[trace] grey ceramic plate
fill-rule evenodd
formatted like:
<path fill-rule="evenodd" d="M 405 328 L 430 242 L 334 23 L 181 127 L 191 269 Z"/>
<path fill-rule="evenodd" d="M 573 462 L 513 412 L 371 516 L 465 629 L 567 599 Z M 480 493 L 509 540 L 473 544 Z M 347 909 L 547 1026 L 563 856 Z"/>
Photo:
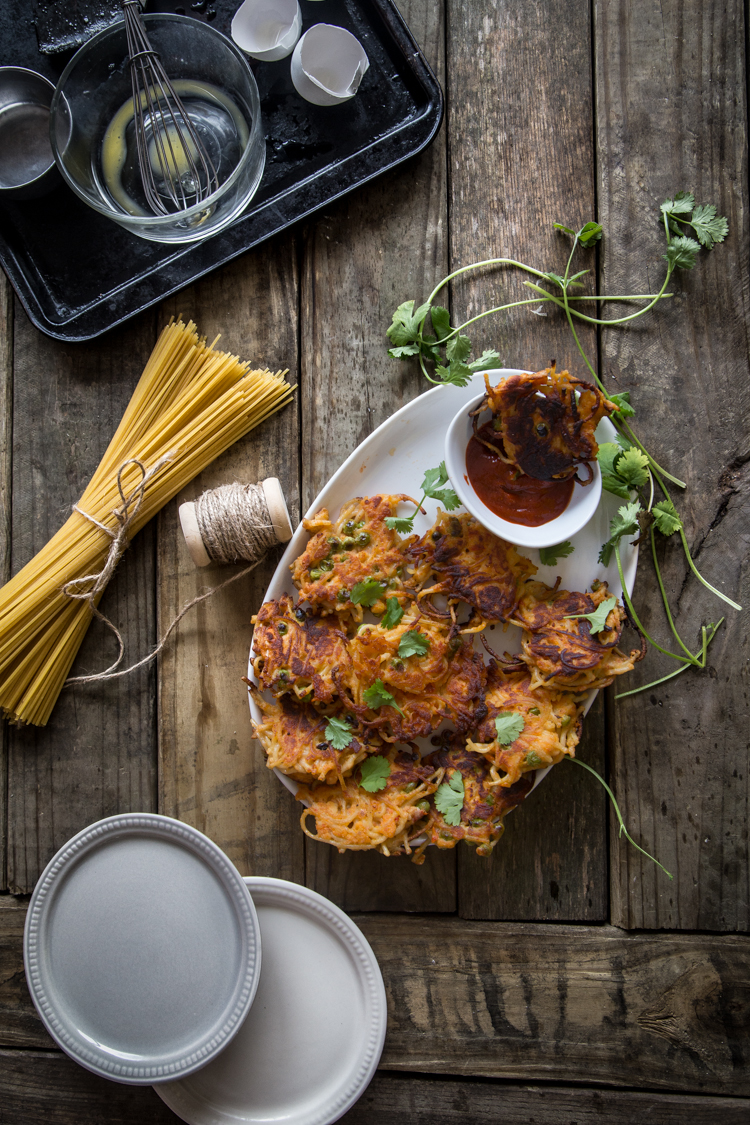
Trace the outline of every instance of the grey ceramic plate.
<path fill-rule="evenodd" d="M 197 1074 L 157 1087 L 157 1093 L 168 1106 L 191 1125 L 329 1125 L 340 1118 L 362 1094 L 374 1074 L 383 1048 L 387 1017 L 384 984 L 375 956 L 361 931 L 337 906 L 305 887 L 278 879 L 254 877 L 245 879 L 258 911 L 264 949 L 261 981 L 254 1006 L 233 1042 Z"/>
<path fill-rule="evenodd" d="M 189 1074 L 205 1065 L 237 1032 L 253 1000 L 260 973 L 260 934 L 254 905 L 240 874 L 220 849 L 201 832 L 170 818 L 147 813 L 109 817 L 80 832 L 65 845 L 43 872 L 30 901 L 23 943 L 27 982 L 39 1014 L 53 1038 L 77 1062 L 97 1074 L 128 1084 L 153 1084 Z"/>

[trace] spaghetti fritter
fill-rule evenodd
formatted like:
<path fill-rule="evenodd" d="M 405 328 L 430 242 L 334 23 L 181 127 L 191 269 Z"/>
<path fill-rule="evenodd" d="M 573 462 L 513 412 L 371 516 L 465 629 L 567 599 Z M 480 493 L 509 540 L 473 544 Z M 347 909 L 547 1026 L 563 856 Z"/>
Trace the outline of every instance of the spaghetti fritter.
<path fill-rule="evenodd" d="M 509 788 L 499 789 L 493 786 L 489 768 L 483 756 L 470 751 L 454 741 L 454 745 L 435 751 L 428 760 L 436 767 L 444 769 L 446 781 L 457 770 L 461 775 L 464 787 L 464 795 L 459 824 L 451 826 L 433 804 L 425 830 L 427 841 L 443 849 L 453 848 L 461 839 L 477 847 L 477 855 L 489 856 L 504 830 L 504 816 L 523 800 L 533 786 L 533 775 L 526 775 Z"/>
<path fill-rule="evenodd" d="M 589 621 L 577 615 L 592 613 L 610 595 L 606 583 L 595 583 L 590 593 L 572 592 L 550 587 L 541 582 L 529 583 L 516 608 L 512 620 L 524 629 L 521 657 L 530 669 L 532 690 L 540 686 L 577 691 L 583 691 L 608 686 L 615 677 L 631 670 L 636 662 L 646 654 L 644 645 L 626 655 L 617 648 L 626 616 L 622 607 L 618 602 L 609 613 L 602 631 L 592 635 Z"/>
<path fill-rule="evenodd" d="M 402 588 L 402 575 L 405 563 L 398 534 L 386 526 L 385 519 L 395 515 L 398 504 L 410 497 L 400 494 L 386 496 L 358 497 L 344 505 L 337 520 L 331 522 L 327 509 L 323 509 L 302 523 L 312 536 L 305 550 L 291 565 L 293 581 L 298 588 L 300 601 L 307 601 L 322 614 L 338 612 L 360 622 L 363 617 L 362 606 L 351 601 L 353 587 L 369 578 L 380 581 L 390 596 L 398 595 Z M 374 613 L 383 613 L 386 604 L 381 599 L 372 605 Z"/>
<path fill-rule="evenodd" d="M 387 629 L 380 623 L 361 625 L 349 645 L 352 665 L 362 680 L 371 683 L 378 679 L 390 687 L 416 695 L 428 690 L 430 686 L 443 681 L 451 669 L 453 657 L 463 644 L 456 625 L 451 620 L 441 621 L 425 616 L 415 609 L 405 614 L 397 625 Z M 417 651 L 409 655 L 400 655 L 399 648 L 409 649 L 410 640 L 416 643 L 410 647 L 425 651 Z"/>
<path fill-rule="evenodd" d="M 563 480 L 576 475 L 578 465 L 586 465 L 589 475 L 584 483 L 588 483 L 593 475 L 588 463 L 596 459 L 598 447 L 594 434 L 600 419 L 619 409 L 592 384 L 572 376 L 568 371 L 557 372 L 554 363 L 549 368 L 535 373 L 509 376 L 493 388 L 485 374 L 487 393 L 474 417 L 475 429 L 479 414 L 488 407 L 493 413 L 493 426 L 502 449 L 492 445 L 493 450 L 528 476 L 542 480 Z"/>
<path fill-rule="evenodd" d="M 376 849 L 386 855 L 411 854 L 410 841 L 422 832 L 419 822 L 424 821 L 430 810 L 429 797 L 434 793 L 442 779 L 443 771 L 440 766 L 420 761 L 419 756 L 408 751 L 399 753 L 394 748 L 389 752 L 390 774 L 383 789 L 378 792 L 369 792 L 362 788 L 356 775 L 333 787 L 327 786 L 301 787 L 296 798 L 308 804 L 301 816 L 302 829 L 309 837 L 334 845 L 339 851 Z M 314 818 L 316 830 L 314 834 L 307 826 L 307 818 Z"/>
<path fill-rule="evenodd" d="M 486 623 L 506 620 L 515 608 L 519 584 L 536 573 L 537 568 L 530 560 L 519 554 L 516 548 L 495 536 L 468 514 L 455 515 L 440 511 L 435 525 L 419 539 L 410 543 L 405 552 L 415 565 L 414 576 L 415 586 L 420 589 L 419 601 L 436 594 L 442 594 L 452 601 L 464 601 L 472 607 L 480 619 L 479 628 L 483 628 Z"/>
<path fill-rule="evenodd" d="M 540 688 L 531 690 L 529 671 L 505 672 L 497 662 L 490 661 L 485 699 L 488 715 L 477 727 L 476 741 L 467 740 L 467 749 L 484 755 L 490 768 L 491 780 L 489 784 L 510 788 L 528 771 L 556 764 L 566 755 L 573 756 L 580 737 L 581 723 L 581 707 L 573 693 L 548 691 Z M 508 745 L 501 744 L 495 723 L 498 716 L 509 713 L 521 716 L 524 726 L 518 737 Z"/>
<path fill-rule="evenodd" d="M 253 665 L 261 690 L 270 690 L 275 694 L 293 691 L 295 695 L 308 701 L 330 702 L 338 695 L 338 689 L 333 677 L 334 669 L 345 667 L 348 662 L 347 637 L 337 616 L 318 617 L 295 605 L 287 594 L 278 600 L 264 603 L 253 621 L 255 627 L 253 641 L 255 655 Z"/>
<path fill-rule="evenodd" d="M 312 779 L 330 784 L 341 781 L 369 754 L 378 753 L 381 745 L 376 735 L 363 733 L 353 728 L 351 742 L 342 750 L 337 750 L 325 736 L 329 716 L 321 714 L 309 705 L 299 703 L 289 696 L 282 696 L 279 701 L 266 701 L 251 685 L 256 703 L 264 715 L 262 722 L 253 724 L 254 733 L 264 747 L 268 768 L 276 769 L 300 782 L 307 782 Z"/>

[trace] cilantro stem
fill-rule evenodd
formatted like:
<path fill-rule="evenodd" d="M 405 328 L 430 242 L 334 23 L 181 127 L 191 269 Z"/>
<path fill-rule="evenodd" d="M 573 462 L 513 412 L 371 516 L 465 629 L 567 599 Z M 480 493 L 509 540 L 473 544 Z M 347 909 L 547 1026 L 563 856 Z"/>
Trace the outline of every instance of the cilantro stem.
<path fill-rule="evenodd" d="M 473 270 L 492 265 L 507 265 L 515 267 L 542 279 L 546 276 L 543 272 L 510 258 L 495 258 L 471 264 L 460 268 L 446 276 L 433 290 L 426 301 L 431 306 L 434 299 L 441 290 L 453 279 Z"/>
<path fill-rule="evenodd" d="M 650 299 L 649 304 L 633 313 L 623 317 L 610 319 L 590 317 L 583 313 L 575 310 L 574 315 L 585 322 L 599 326 L 608 327 L 626 323 L 643 315 L 656 305 L 659 301 L 674 296 L 664 292 L 670 280 L 671 270 L 668 269 L 667 275 L 660 291 Z M 523 282 L 526 286 L 548 298 L 562 308 L 566 308 L 565 297 L 567 291 L 563 290 L 563 297 L 561 298 L 530 282 Z M 641 299 L 640 295 L 633 295 L 629 297 L 608 298 L 596 295 L 590 299 L 601 300 L 632 300 Z"/>
<path fill-rule="evenodd" d="M 670 680 L 688 669 L 691 665 L 685 662 L 680 668 L 654 681 L 623 693 L 615 694 L 614 699 L 618 700 L 644 691 Z M 706 626 L 702 626 L 702 644 L 699 650 L 702 658 L 698 660 L 698 665 L 701 669 L 705 668 L 707 657 L 707 649 L 725 618 L 723 616 L 716 625 L 711 624 L 711 633 L 707 635 Z"/>
<path fill-rule="evenodd" d="M 641 623 L 634 608 L 626 587 L 624 577 L 619 549 L 619 545 L 615 545 L 614 550 L 617 563 L 620 580 L 622 588 L 623 598 L 634 622 L 639 630 L 651 645 L 664 654 L 683 663 L 688 663 L 694 665 L 697 663 L 695 659 L 692 655 L 687 659 L 683 656 L 671 652 L 665 649 L 661 646 L 650 636 Z"/>
<path fill-rule="evenodd" d="M 628 832 L 618 805 L 612 790 L 606 782 L 597 771 L 579 759 L 575 758 L 569 758 L 570 761 L 574 762 L 595 776 L 607 792 L 609 796 L 617 816 L 619 823 L 619 836 L 625 835 L 629 842 L 640 852 L 653 862 L 672 880 L 673 876 L 662 864 L 635 842 Z"/>
<path fill-rule="evenodd" d="M 679 487 L 684 489 L 687 487 L 685 483 L 672 475 L 654 460 L 630 426 L 624 419 L 617 419 L 616 416 L 612 419 L 617 428 L 626 433 L 627 438 L 648 458 L 650 467 L 657 474 L 657 482 L 667 498 L 671 499 L 659 476 L 664 476 L 674 484 Z"/>
<path fill-rule="evenodd" d="M 663 582 L 656 551 L 655 530 L 653 524 L 650 529 L 650 537 L 654 567 L 665 611 L 670 628 L 675 638 L 680 646 L 690 659 L 691 663 L 699 663 L 684 643 L 679 634 L 674 623 Z"/>
<path fill-rule="evenodd" d="M 710 584 L 700 573 L 697 569 L 693 561 L 687 542 L 683 527 L 681 525 L 679 532 L 682 542 L 685 554 L 690 568 L 697 579 L 710 591 L 735 610 L 741 611 L 742 607 Z"/>

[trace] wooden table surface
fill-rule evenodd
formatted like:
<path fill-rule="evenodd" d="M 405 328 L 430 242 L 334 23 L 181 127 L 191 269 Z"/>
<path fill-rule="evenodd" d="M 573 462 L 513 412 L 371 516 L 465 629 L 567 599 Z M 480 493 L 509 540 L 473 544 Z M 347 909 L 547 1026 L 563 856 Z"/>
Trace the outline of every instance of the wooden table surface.
<path fill-rule="evenodd" d="M 728 609 L 704 673 L 693 672 L 617 703 L 601 695 L 588 719 L 580 756 L 608 774 L 631 832 L 674 873 L 674 882 L 618 837 L 603 792 L 590 776 L 564 762 L 508 821 L 506 835 L 489 861 L 466 849 L 429 855 L 423 867 L 373 854 L 348 854 L 306 841 L 298 827 L 299 807 L 266 767 L 251 730 L 243 685 L 251 621 L 277 559 L 192 612 L 156 668 L 104 685 L 64 692 L 46 729 L 5 729 L 0 781 L 0 1123 L 151 1124 L 177 1120 L 151 1090 L 115 1085 L 90 1075 L 54 1048 L 29 1002 L 20 941 L 28 895 L 52 854 L 79 828 L 113 813 L 156 810 L 197 826 L 226 850 L 241 872 L 282 877 L 315 888 L 354 915 L 380 958 L 388 995 L 389 1027 L 380 1072 L 345 1122 L 654 1122 L 740 1123 L 750 1114 L 747 639 L 742 616 Z M 388 359 L 384 334 L 394 308 L 405 299 L 423 300 L 448 268 L 503 254 L 560 272 L 568 248 L 551 224 L 600 220 L 606 232 L 595 259 L 600 292 L 656 291 L 665 273 L 658 203 L 684 188 L 729 218 L 730 237 L 670 286 L 676 296 L 633 326 L 581 337 L 610 389 L 632 391 L 639 436 L 689 486 L 680 503 L 691 549 L 704 575 L 748 605 L 748 214 L 746 16 L 741 0 L 471 0 L 403 0 L 402 9 L 446 91 L 446 123 L 428 151 L 99 340 L 74 346 L 51 341 L 35 329 L 0 278 L 0 531 L 6 576 L 23 565 L 60 525 L 100 459 L 161 326 L 178 311 L 258 366 L 288 367 L 299 388 L 294 403 L 228 452 L 179 499 L 229 480 L 279 475 L 296 518 L 351 450 L 388 416 L 427 388 L 415 367 Z M 179 533 L 176 501 L 136 538 L 102 606 L 126 633 L 129 657 L 142 656 L 185 601 L 227 571 L 195 571 Z M 582 366 L 562 317 L 519 310 L 475 325 L 474 344 L 496 347 L 509 367 Z M 699 621 L 716 620 L 725 607 L 687 575 L 680 546 L 669 540 L 660 555 L 677 620 L 697 644 Z M 523 293 L 517 276 L 490 271 L 452 286 L 454 322 Z M 648 628 L 667 636 L 651 561 L 643 551 L 634 601 Z M 80 652 L 78 671 L 107 667 L 113 644 L 95 625 Z M 672 669 L 654 650 L 630 678 L 634 686 Z"/>

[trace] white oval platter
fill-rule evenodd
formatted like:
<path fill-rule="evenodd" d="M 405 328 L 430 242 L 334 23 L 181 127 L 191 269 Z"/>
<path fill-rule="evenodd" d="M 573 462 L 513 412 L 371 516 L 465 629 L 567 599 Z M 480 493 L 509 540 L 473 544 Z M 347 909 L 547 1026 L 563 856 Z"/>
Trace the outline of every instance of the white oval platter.
<path fill-rule="evenodd" d="M 336 906 L 310 889 L 277 878 L 251 877 L 245 880 L 257 908 L 264 951 L 262 972 L 256 1001 L 238 1034 L 226 1050 L 193 1076 L 155 1087 L 157 1093 L 170 1108 L 191 1125 L 327 1125 L 338 1120 L 356 1101 L 374 1076 L 383 1048 L 387 1017 L 385 989 L 376 959 L 361 930 Z"/>
<path fill-rule="evenodd" d="M 325 506 L 334 519 L 343 504 L 355 496 L 406 493 L 419 500 L 425 471 L 443 462 L 446 433 L 456 413 L 475 398 L 485 383 L 483 373 L 476 373 L 467 386 L 438 385 L 402 407 L 370 434 L 342 464 L 307 510 L 308 517 Z M 575 551 L 554 566 L 541 566 L 538 549 L 524 547 L 519 550 L 539 567 L 537 578 L 552 586 L 559 575 L 563 589 L 586 591 L 596 579 L 607 581 L 611 593 L 621 598 L 622 586 L 614 559 L 607 568 L 598 561 L 600 549 L 609 537 L 609 525 L 623 501 L 604 491 L 594 517 L 570 540 Z M 296 595 L 289 568 L 310 539 L 301 522 L 280 559 L 263 600 L 277 599 L 283 594 Z M 514 627 L 498 628 L 486 631 L 489 642 L 497 651 L 519 652 L 521 631 Z M 619 545 L 627 591 L 631 594 L 636 576 L 638 549 L 625 540 Z M 439 504 L 429 499 L 424 502 L 425 515 L 417 513 L 414 530 L 421 535 L 434 523 Z M 614 441 L 616 432 L 608 419 L 601 420 L 597 433 L 598 441 Z M 523 373 L 523 369 L 500 369 L 489 373 L 493 379 Z M 277 772 L 281 782 L 294 793 L 299 789 L 296 782 Z M 250 697 L 252 718 L 258 723 L 263 717 Z M 547 774 L 548 770 L 537 770 L 535 785 Z M 254 680 L 251 649 L 248 676 Z M 404 505 L 399 514 L 411 515 L 410 505 Z M 592 692 L 585 708 L 589 709 L 597 693 Z"/>

